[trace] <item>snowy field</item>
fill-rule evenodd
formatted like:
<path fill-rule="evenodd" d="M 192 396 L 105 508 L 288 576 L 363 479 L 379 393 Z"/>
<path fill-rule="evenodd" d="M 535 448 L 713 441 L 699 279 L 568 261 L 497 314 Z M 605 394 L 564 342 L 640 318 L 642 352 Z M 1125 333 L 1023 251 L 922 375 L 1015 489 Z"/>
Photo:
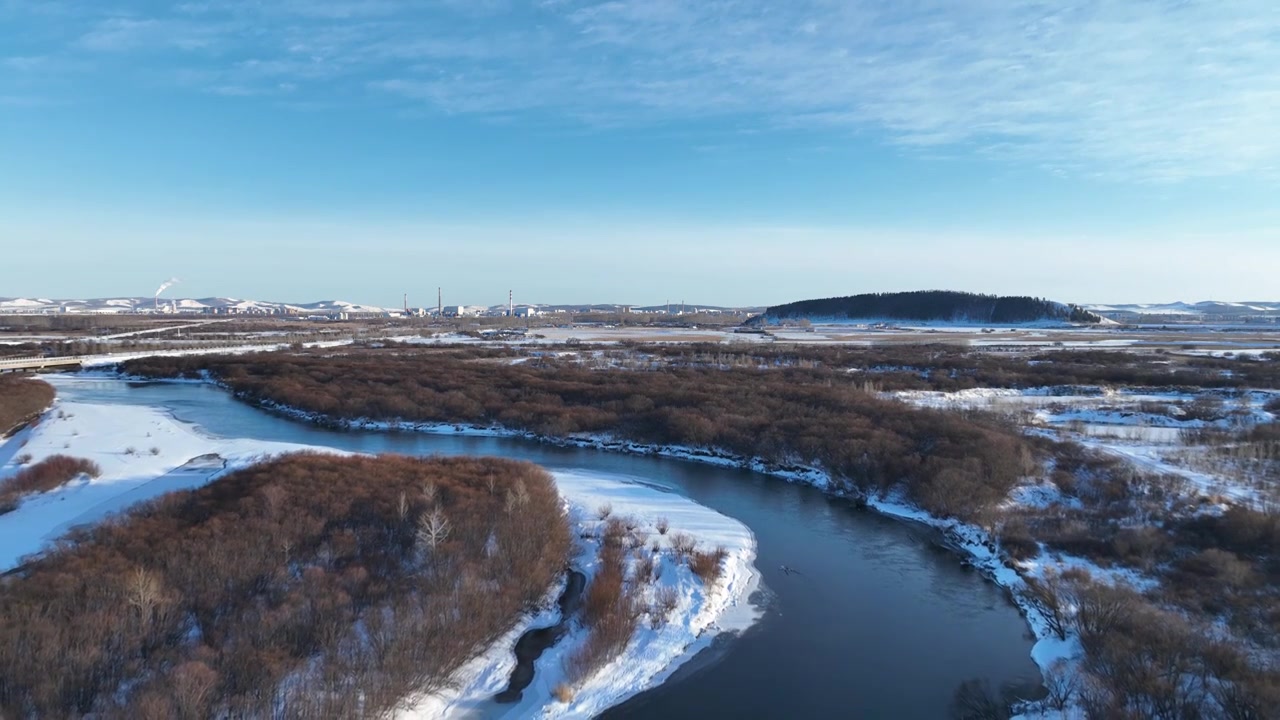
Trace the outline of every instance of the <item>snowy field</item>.
<path fill-rule="evenodd" d="M 586 636 L 577 628 L 539 659 L 534 681 L 517 705 L 496 705 L 489 698 L 504 689 L 515 659 L 510 649 L 523 630 L 555 623 L 559 610 L 550 594 L 545 609 L 521 620 L 508 635 L 467 664 L 455 675 L 450 691 L 412 700 L 400 717 L 410 719 L 450 716 L 523 718 L 530 717 L 588 717 L 659 683 L 723 632 L 744 630 L 760 617 L 747 600 L 760 580 L 754 566 L 755 540 L 747 526 L 676 494 L 647 485 L 641 479 L 564 472 L 554 475 L 581 541 L 574 565 L 589 577 L 595 569 L 599 507 L 609 505 L 616 516 L 630 516 L 660 549 L 656 582 L 646 591 L 651 595 L 662 587 L 673 588 L 678 602 L 664 623 L 656 628 L 643 623 L 624 653 L 583 681 L 569 705 L 553 700 L 552 691 L 564 678 L 563 660 Z M 98 478 L 81 477 L 56 490 L 25 497 L 15 511 L 0 516 L 0 571 L 11 569 L 25 556 L 38 552 L 71 528 L 96 522 L 136 503 L 170 491 L 198 487 L 230 471 L 282 453 L 307 450 L 337 453 L 329 448 L 245 439 L 216 438 L 156 407 L 58 401 L 37 424 L 0 443 L 0 477 L 57 453 L 94 460 L 103 470 Z M 721 579 L 708 588 L 670 553 L 670 538 L 681 531 L 696 538 L 699 550 L 726 549 Z M 669 519 L 669 534 L 657 533 L 658 518 Z"/>
<path fill-rule="evenodd" d="M 1188 460 L 1207 453 L 1187 440 L 1186 432 L 1207 429 L 1232 430 L 1275 420 L 1262 406 L 1280 392 L 1255 390 L 1241 395 L 1206 390 L 1197 394 L 1170 392 L 1134 391 L 1079 387 L 1076 394 L 1063 394 L 1063 388 L 1033 388 L 1024 390 L 980 388 L 954 392 L 922 391 L 898 391 L 886 395 L 918 406 L 945 409 L 979 409 L 1014 415 L 1030 429 L 1043 431 L 1122 459 L 1143 470 L 1159 475 L 1180 476 L 1201 496 L 1248 504 L 1265 502 L 1258 488 L 1224 474 L 1188 466 Z M 1217 403 L 1221 417 L 1212 420 L 1188 416 L 1197 401 Z"/>

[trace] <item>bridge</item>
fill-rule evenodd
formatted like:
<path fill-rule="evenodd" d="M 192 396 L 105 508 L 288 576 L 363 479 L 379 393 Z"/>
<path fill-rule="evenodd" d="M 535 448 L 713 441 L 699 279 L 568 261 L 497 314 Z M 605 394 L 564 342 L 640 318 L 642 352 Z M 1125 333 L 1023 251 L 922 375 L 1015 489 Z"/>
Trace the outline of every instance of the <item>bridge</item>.
<path fill-rule="evenodd" d="M 85 358 L 81 356 L 66 356 L 40 357 L 26 356 L 24 357 L 14 357 L 0 358 L 0 372 L 7 372 L 36 371 L 57 368 L 68 368 L 80 366 Z"/>

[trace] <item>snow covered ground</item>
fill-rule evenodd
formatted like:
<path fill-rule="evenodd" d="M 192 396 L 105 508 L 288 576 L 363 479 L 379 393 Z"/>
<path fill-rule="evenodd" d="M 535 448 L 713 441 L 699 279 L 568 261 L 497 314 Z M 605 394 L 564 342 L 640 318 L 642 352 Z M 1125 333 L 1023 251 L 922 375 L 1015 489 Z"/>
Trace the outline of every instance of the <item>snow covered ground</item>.
<path fill-rule="evenodd" d="M 560 471 L 554 474 L 575 528 L 590 536 L 601 523 L 596 510 L 609 505 L 614 516 L 635 518 L 641 531 L 661 548 L 657 563 L 658 580 L 647 590 L 651 598 L 660 586 L 674 588 L 679 601 L 669 620 L 655 628 L 643 620 L 625 651 L 576 688 L 572 701 L 564 704 L 553 698 L 553 690 L 565 680 L 564 660 L 586 637 L 585 630 L 577 626 L 536 661 L 534 680 L 516 704 L 498 705 L 491 698 L 505 688 L 515 661 L 509 649 L 526 629 L 554 625 L 560 618 L 557 606 L 529 618 L 455 674 L 453 688 L 411 701 L 397 720 L 451 717 L 506 718 L 587 718 L 663 681 L 722 632 L 745 630 L 760 616 L 748 599 L 760 580 L 754 566 L 755 540 L 747 526 L 676 494 L 647 485 L 639 479 Z M 671 538 L 680 531 L 695 537 L 701 550 L 727 549 L 721 578 L 708 588 L 670 553 Z M 599 542 L 591 536 L 582 542 L 573 565 L 590 577 L 594 572 Z M 658 518 L 668 518 L 671 528 L 665 536 L 656 532 Z"/>
<path fill-rule="evenodd" d="M 1200 495 L 1253 505 L 1261 501 L 1258 488 L 1226 476 L 1186 467 L 1183 456 L 1200 451 L 1198 446 L 1184 444 L 1184 431 L 1211 428 L 1230 430 L 1273 421 L 1274 417 L 1262 407 L 1277 391 L 1252 391 L 1243 395 L 1226 395 L 1213 391 L 1190 393 L 1114 390 L 1080 387 L 1079 394 L 1063 394 L 1062 388 L 1032 388 L 1024 390 L 980 388 L 955 392 L 905 391 L 887 395 L 923 407 L 947 409 L 979 408 L 995 411 L 1024 412 L 1026 421 L 1059 437 L 1120 458 L 1150 473 L 1182 477 Z M 1199 398 L 1221 402 L 1221 419 L 1213 420 L 1186 417 L 1186 408 Z M 1152 407 L 1164 407 L 1164 412 L 1151 412 Z"/>
<path fill-rule="evenodd" d="M 103 470 L 99 478 L 83 478 L 51 491 L 26 497 L 15 511 L 0 516 L 0 572 L 14 567 L 24 555 L 38 552 L 70 528 L 95 522 L 111 513 L 166 492 L 200 486 L 230 470 L 243 467 L 271 455 L 301 450 L 320 449 L 302 445 L 241 439 L 216 439 L 156 408 L 69 402 L 60 399 L 38 424 L 15 435 L 0 446 L 0 478 L 19 470 L 17 460 L 27 454 L 33 464 L 51 455 L 62 454 L 94 460 Z"/>

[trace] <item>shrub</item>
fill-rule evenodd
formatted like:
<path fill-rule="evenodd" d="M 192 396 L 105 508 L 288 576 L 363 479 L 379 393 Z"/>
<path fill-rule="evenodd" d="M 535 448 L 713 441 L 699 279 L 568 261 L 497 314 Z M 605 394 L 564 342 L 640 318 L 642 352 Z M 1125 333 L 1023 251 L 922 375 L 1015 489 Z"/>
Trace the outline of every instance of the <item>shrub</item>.
<path fill-rule="evenodd" d="M 653 610 L 653 614 L 656 619 L 664 620 L 669 617 L 679 604 L 679 596 L 675 586 L 667 585 L 659 588 L 655 594 L 655 605 Z"/>
<path fill-rule="evenodd" d="M 694 551 L 689 557 L 689 565 L 694 574 L 698 576 L 706 587 L 712 586 L 719 578 L 723 569 L 723 562 L 727 556 L 727 550 L 721 546 L 712 551 L 707 552 L 701 551 Z"/>
<path fill-rule="evenodd" d="M 677 532 L 671 535 L 670 541 L 673 552 L 678 560 L 683 561 L 693 552 L 696 546 L 696 540 L 692 535 L 682 532 Z"/>
<path fill-rule="evenodd" d="M 601 542 L 606 548 L 617 549 L 629 546 L 632 535 L 628 530 L 628 519 L 615 516 L 606 520 L 600 532 Z"/>
<path fill-rule="evenodd" d="M 635 567 L 635 577 L 643 581 L 647 581 L 651 580 L 656 566 L 654 555 L 641 551 L 636 554 Z"/>
<path fill-rule="evenodd" d="M 621 652 L 631 640 L 644 609 L 640 599 L 640 591 L 648 579 L 637 574 L 629 583 L 626 578 L 626 555 L 619 542 L 608 542 L 609 537 L 625 536 L 625 521 L 612 517 L 608 522 L 599 553 L 599 566 L 586 590 L 582 608 L 583 623 L 588 632 L 581 645 L 574 649 L 565 660 L 566 674 L 571 685 L 576 685 Z"/>
<path fill-rule="evenodd" d="M 1026 522 L 1019 519 L 1006 521 L 1001 527 L 998 534 L 1000 546 L 1009 556 L 1017 560 L 1027 560 L 1038 555 L 1040 551 L 1039 544 L 1032 535 Z"/>
<path fill-rule="evenodd" d="M 1202 395 L 1197 397 L 1191 402 L 1183 406 L 1184 418 L 1188 420 L 1195 420 L 1209 422 L 1220 420 L 1228 415 L 1222 398 L 1212 395 Z"/>
<path fill-rule="evenodd" d="M 558 702 L 566 704 L 573 701 L 575 694 L 573 688 L 566 683 L 558 683 L 553 690 L 553 694 Z"/>
<path fill-rule="evenodd" d="M 659 517 L 657 520 L 655 525 L 659 535 L 666 535 L 670 527 L 668 518 L 664 517 Z"/>
<path fill-rule="evenodd" d="M 11 477 L 0 481 L 0 515 L 16 508 L 20 499 L 26 495 L 50 491 L 83 474 L 92 477 L 98 477 L 102 472 L 97 463 L 89 460 L 62 455 L 52 455 L 38 463 L 24 468 Z"/>

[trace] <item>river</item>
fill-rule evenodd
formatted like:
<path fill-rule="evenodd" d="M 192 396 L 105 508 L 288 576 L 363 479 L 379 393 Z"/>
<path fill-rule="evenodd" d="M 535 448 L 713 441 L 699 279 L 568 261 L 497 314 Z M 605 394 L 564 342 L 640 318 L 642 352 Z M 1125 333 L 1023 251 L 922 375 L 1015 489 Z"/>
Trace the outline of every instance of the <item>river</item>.
<path fill-rule="evenodd" d="M 606 712 L 608 718 L 679 720 L 683 718 L 946 718 L 955 687 L 967 679 L 984 678 L 996 686 L 1017 686 L 1033 694 L 1040 676 L 1030 657 L 1032 640 L 1024 621 L 1001 589 L 962 565 L 958 557 L 933 545 L 931 531 L 854 508 L 815 489 L 747 471 L 671 459 L 550 446 L 526 440 L 391 432 L 336 432 L 280 418 L 233 400 L 228 393 L 208 385 L 77 380 L 59 383 L 59 394 L 70 401 L 158 406 L 218 437 L 283 441 L 372 453 L 491 455 L 532 461 L 552 470 L 584 471 L 669 488 L 748 525 L 757 537 L 761 590 L 752 600 L 764 608 L 762 620 L 739 637 L 724 637 L 675 673 L 668 682 Z M 799 572 L 784 574 L 783 564 Z"/>

